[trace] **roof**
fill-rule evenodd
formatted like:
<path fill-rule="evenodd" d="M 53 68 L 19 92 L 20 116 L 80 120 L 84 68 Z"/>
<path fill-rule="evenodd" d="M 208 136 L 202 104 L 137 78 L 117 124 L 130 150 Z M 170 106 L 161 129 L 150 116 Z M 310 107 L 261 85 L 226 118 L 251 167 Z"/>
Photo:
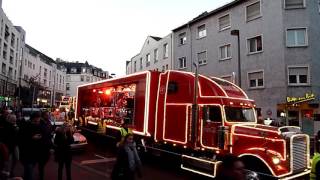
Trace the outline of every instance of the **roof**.
<path fill-rule="evenodd" d="M 29 49 L 29 53 L 36 55 L 39 55 L 41 60 L 42 60 L 46 63 L 50 65 L 52 64 L 56 64 L 56 63 L 53 59 L 42 53 L 34 48 L 27 44 L 24 45 Z"/>
<path fill-rule="evenodd" d="M 174 32 L 180 30 L 180 29 L 188 26 L 200 21 L 201 20 L 208 18 L 211 16 L 215 15 L 219 13 L 235 6 L 246 1 L 247 0 L 235 0 L 225 5 L 218 8 L 209 12 L 206 11 L 201 14 L 187 23 L 172 30 Z"/>
<path fill-rule="evenodd" d="M 149 36 L 157 41 L 161 40 L 162 38 L 161 37 L 151 36 Z"/>

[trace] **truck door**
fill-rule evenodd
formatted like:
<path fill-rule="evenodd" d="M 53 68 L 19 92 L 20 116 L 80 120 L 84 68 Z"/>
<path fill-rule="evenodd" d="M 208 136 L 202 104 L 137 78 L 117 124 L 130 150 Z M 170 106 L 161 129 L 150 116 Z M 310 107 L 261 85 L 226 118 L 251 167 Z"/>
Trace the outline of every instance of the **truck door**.
<path fill-rule="evenodd" d="M 201 136 L 200 140 L 201 146 L 206 148 L 213 149 L 218 148 L 218 132 L 219 126 L 222 126 L 222 117 L 221 106 L 219 105 L 203 105 L 205 106 L 200 106 L 201 112 L 200 110 L 201 129 L 200 134 L 201 132 Z"/>

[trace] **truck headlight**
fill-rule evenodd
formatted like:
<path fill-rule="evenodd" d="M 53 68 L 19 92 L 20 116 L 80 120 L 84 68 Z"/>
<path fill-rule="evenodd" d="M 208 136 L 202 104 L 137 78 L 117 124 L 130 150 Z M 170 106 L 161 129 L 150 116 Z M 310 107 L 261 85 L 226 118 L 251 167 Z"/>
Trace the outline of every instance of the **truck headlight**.
<path fill-rule="evenodd" d="M 272 162 L 276 165 L 278 165 L 280 162 L 280 158 L 276 156 L 272 157 Z"/>

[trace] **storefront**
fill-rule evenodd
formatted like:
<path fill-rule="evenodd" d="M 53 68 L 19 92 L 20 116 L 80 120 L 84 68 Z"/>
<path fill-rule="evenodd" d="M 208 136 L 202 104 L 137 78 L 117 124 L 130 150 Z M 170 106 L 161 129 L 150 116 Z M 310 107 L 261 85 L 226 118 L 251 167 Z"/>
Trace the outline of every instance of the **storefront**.
<path fill-rule="evenodd" d="M 277 107 L 277 115 L 279 120 L 280 118 L 279 125 L 295 126 L 297 126 L 301 127 L 302 131 L 310 135 L 312 135 L 318 131 L 319 127 L 318 122 L 320 122 L 320 116 L 319 101 L 315 94 L 313 93 L 306 93 L 300 97 L 286 97 L 286 102 L 282 104 L 278 104 Z"/>

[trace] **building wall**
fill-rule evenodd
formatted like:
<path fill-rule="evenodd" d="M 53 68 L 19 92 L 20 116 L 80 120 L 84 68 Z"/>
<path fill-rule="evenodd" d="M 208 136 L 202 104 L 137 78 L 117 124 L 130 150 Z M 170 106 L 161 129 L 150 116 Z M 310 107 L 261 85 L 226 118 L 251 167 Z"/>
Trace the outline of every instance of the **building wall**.
<path fill-rule="evenodd" d="M 319 36 L 319 11 L 317 1 L 307 1 L 307 7 L 302 9 L 284 10 L 284 1 L 271 1 L 261 0 L 261 17 L 247 22 L 246 19 L 246 7 L 258 0 L 249 0 L 208 17 L 175 30 L 173 34 L 174 64 L 175 69 L 194 72 L 193 62 L 197 62 L 197 53 L 207 50 L 207 64 L 203 65 L 199 65 L 199 72 L 204 75 L 221 77 L 235 75 L 236 82 L 238 82 L 238 56 L 237 37 L 230 34 L 232 29 L 236 29 L 240 31 L 241 80 L 242 88 L 247 92 L 250 98 L 256 100 L 257 106 L 262 109 L 262 116 L 267 117 L 276 118 L 277 114 L 277 104 L 285 103 L 287 96 L 292 96 L 299 97 L 303 96 L 303 92 L 316 92 L 320 95 L 319 86 L 319 78 L 312 78 L 312 86 L 288 87 L 288 74 L 287 69 L 288 65 L 310 64 L 312 77 L 318 77 L 320 73 L 315 69 L 319 69 Z M 286 29 L 293 27 L 307 27 L 309 36 L 309 46 L 301 48 L 287 48 L 286 43 Z M 264 86 L 259 88 L 249 88 L 248 72 L 261 71 L 264 73 Z M 259 53 L 249 54 L 247 39 L 258 35 L 262 36 L 263 51 Z M 231 27 L 222 31 L 219 30 L 218 19 L 228 13 L 231 18 Z M 231 44 L 231 58 L 226 60 L 220 60 L 220 51 L 219 47 L 226 44 Z M 204 24 L 205 24 L 207 37 L 198 39 L 198 27 Z M 187 34 L 187 43 L 181 46 L 179 36 L 182 32 Z M 179 58 L 186 57 L 186 68 L 179 68 Z"/>
<path fill-rule="evenodd" d="M 24 44 L 25 38 L 25 34 L 24 30 L 20 27 L 15 27 L 11 21 L 7 17 L 2 8 L 0 8 L 0 82 L 0 96 L 14 96 L 15 91 L 18 84 L 20 68 L 20 59 L 22 55 L 22 49 Z"/>
<path fill-rule="evenodd" d="M 147 38 L 139 54 L 133 57 L 127 64 L 126 68 L 126 73 L 129 74 L 142 71 L 149 70 L 155 70 L 162 71 L 170 69 L 172 69 L 172 34 L 170 34 L 165 37 L 159 40 L 157 40 L 149 36 Z M 167 44 L 168 46 L 168 57 L 164 57 L 164 45 Z M 147 65 L 147 54 L 150 54 L 150 65 Z M 158 57 L 156 61 L 155 60 L 155 49 L 159 50 L 158 51 Z M 142 65 L 140 62 L 141 58 L 142 60 Z M 136 69 L 135 67 L 136 64 Z"/>
<path fill-rule="evenodd" d="M 77 96 L 77 87 L 81 85 L 93 82 L 95 82 L 103 80 L 105 78 L 99 77 L 91 73 L 92 68 L 88 67 L 83 67 L 82 68 L 81 72 L 82 73 L 78 73 L 74 74 L 68 73 L 66 77 L 66 95 L 69 96 Z M 85 72 L 82 71 L 85 68 L 88 70 Z M 108 72 L 103 72 L 107 74 L 107 78 L 108 76 Z"/>
<path fill-rule="evenodd" d="M 65 85 L 66 73 L 64 69 L 57 66 L 51 58 L 51 62 L 47 62 L 47 61 L 40 52 L 36 53 L 26 45 L 24 59 L 22 65 L 22 86 L 28 87 L 30 86 L 28 82 L 31 78 L 35 79 L 35 81 L 39 83 L 42 87 L 51 92 L 51 97 L 49 102 L 47 103 L 52 104 L 56 104 L 59 99 L 56 98 L 56 93 L 60 93 L 65 94 Z M 46 68 L 46 72 L 45 74 L 45 70 Z"/>

